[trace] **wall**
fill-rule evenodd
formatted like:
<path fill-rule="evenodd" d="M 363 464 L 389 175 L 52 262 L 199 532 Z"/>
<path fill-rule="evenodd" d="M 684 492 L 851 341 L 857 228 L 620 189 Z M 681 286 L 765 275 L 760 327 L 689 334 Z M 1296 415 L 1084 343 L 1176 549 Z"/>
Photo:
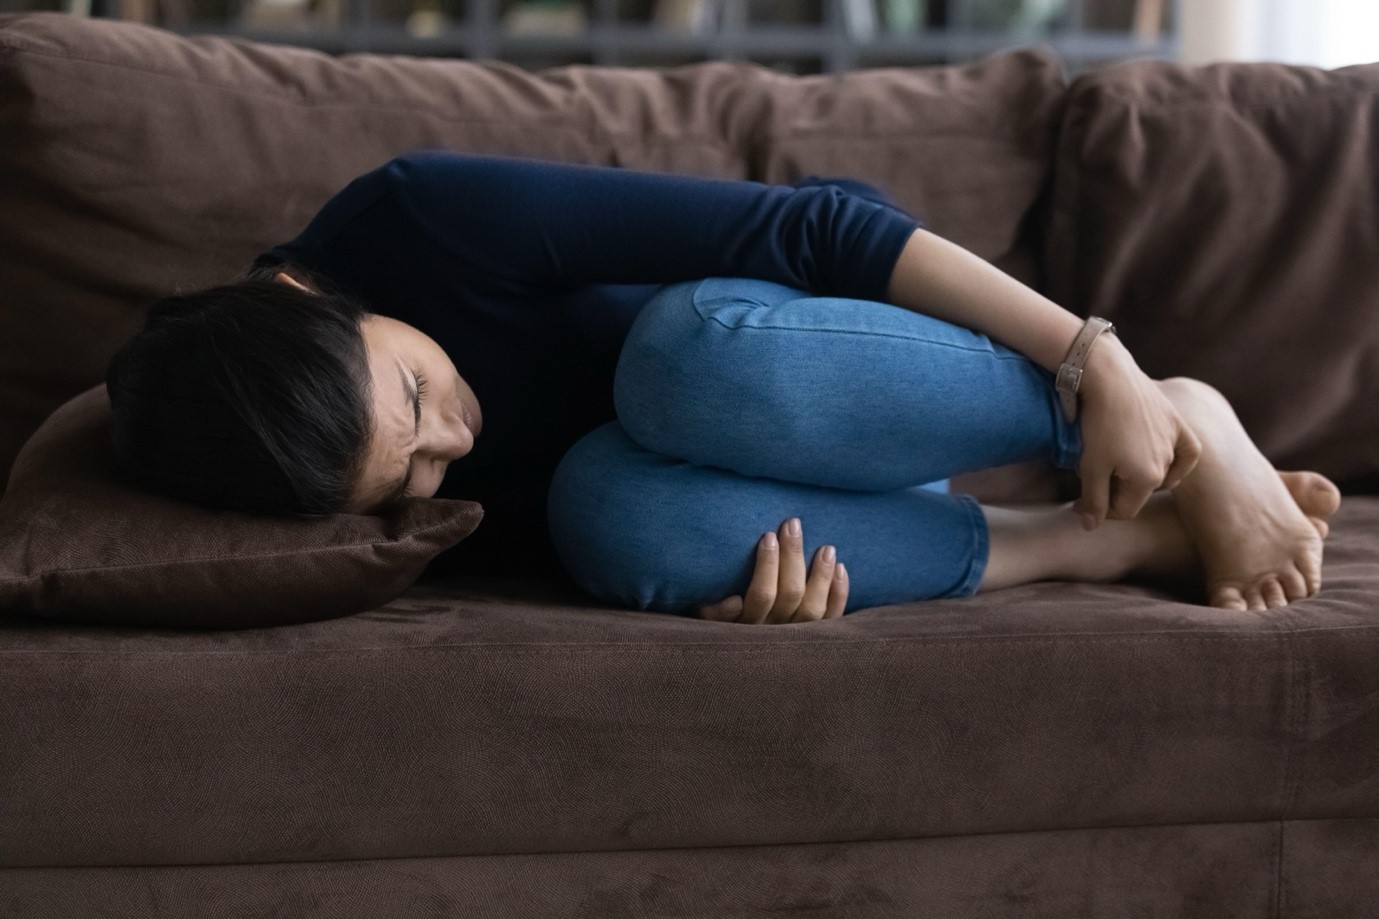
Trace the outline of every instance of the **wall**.
<path fill-rule="evenodd" d="M 1181 0 L 1182 62 L 1196 64 L 1225 60 L 1269 60 L 1331 68 L 1379 61 L 1379 3 L 1374 0 Z"/>

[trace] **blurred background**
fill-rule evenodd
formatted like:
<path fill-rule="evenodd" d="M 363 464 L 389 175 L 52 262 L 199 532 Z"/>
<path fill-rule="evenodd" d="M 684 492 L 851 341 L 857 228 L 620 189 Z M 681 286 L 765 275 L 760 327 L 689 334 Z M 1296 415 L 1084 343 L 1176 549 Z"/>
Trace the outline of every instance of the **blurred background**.
<path fill-rule="evenodd" d="M 995 51 L 1035 44 L 1050 45 L 1063 60 L 1069 76 L 1128 59 L 1150 57 L 1200 64 L 1226 60 L 1274 60 L 1329 68 L 1379 61 L 1379 0 L 0 0 L 0 11 L 39 9 L 144 22 L 186 34 L 219 34 L 309 47 L 335 54 L 359 51 L 504 60 L 531 69 L 574 63 L 633 66 L 668 66 L 712 59 L 746 59 L 786 72 L 805 74 L 878 67 L 963 62 Z"/>

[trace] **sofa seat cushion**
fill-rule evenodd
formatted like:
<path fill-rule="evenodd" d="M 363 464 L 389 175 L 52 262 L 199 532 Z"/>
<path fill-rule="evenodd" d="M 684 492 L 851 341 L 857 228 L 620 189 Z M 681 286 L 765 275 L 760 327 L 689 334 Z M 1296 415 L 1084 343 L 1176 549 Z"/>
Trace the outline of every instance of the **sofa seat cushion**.
<path fill-rule="evenodd" d="M 1379 900 L 1379 872 L 1373 871 L 1373 854 L 1379 847 L 1379 820 L 1334 820 L 1121 827 L 803 845 L 596 851 L 432 858 L 120 868 L 0 868 L 10 919 L 64 917 L 87 919 L 159 919 L 174 916 L 281 917 L 291 902 L 290 919 L 373 919 L 420 915 L 472 919 L 554 919 L 644 916 L 803 916 L 854 919 L 889 917 L 1001 919 L 1171 917 L 1194 919 L 1370 919 Z"/>
<path fill-rule="evenodd" d="M 1333 523 L 1320 595 L 1263 613 L 1224 612 L 1141 586 L 1040 583 L 965 599 L 878 607 L 816 624 L 751 626 L 592 606 L 554 586 L 424 578 L 403 595 L 375 609 L 329 622 L 215 633 L 68 627 L 10 617 L 0 627 L 0 850 L 9 866 L 177 865 L 784 844 L 1125 826 L 1379 817 L 1379 497 L 1349 497 Z"/>

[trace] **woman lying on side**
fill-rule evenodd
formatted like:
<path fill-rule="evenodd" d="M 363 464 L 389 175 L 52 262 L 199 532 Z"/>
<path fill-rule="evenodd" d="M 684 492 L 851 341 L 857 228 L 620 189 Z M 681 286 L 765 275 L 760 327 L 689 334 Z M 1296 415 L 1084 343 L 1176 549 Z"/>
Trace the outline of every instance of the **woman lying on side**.
<path fill-rule="evenodd" d="M 376 513 L 407 497 L 465 497 L 485 504 L 485 522 L 459 551 L 488 559 L 556 558 L 580 586 L 608 604 L 752 623 L 804 622 L 881 604 L 978 593 L 1042 579 L 1109 581 L 1148 575 L 1195 578 L 1210 605 L 1241 610 L 1281 606 L 1319 591 L 1323 541 L 1340 492 L 1316 472 L 1277 472 L 1252 443 L 1223 396 L 1198 380 L 1150 380 L 1106 323 L 1077 317 L 965 250 L 932 233 L 875 189 L 854 180 L 808 177 L 786 186 L 432 150 L 398 157 L 348 183 L 295 239 L 270 248 L 235 282 L 154 302 L 145 326 L 112 360 L 107 379 L 119 462 L 154 489 L 203 504 L 261 513 Z M 950 476 L 1035 459 L 1079 473 L 1082 496 L 1069 505 L 995 507 L 947 490 Z"/>

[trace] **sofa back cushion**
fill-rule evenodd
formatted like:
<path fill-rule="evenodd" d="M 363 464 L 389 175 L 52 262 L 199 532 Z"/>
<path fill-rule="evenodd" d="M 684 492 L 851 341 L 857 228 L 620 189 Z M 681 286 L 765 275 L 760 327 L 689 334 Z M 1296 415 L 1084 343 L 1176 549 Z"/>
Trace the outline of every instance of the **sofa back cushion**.
<path fill-rule="evenodd" d="M 1379 471 L 1379 64 L 1325 70 L 1277 63 L 1225 63 L 1193 68 L 1162 61 L 1139 61 L 1080 76 L 1071 84 L 1058 149 L 1047 251 L 1049 296 L 1076 312 L 1111 318 L 1142 367 L 1153 377 L 1184 375 L 1201 378 L 1223 391 L 1262 450 L 1280 468 L 1314 468 L 1357 488 L 1370 488 Z"/>
<path fill-rule="evenodd" d="M 295 236 L 324 202 L 350 179 L 411 148 L 436 147 L 783 183 L 805 174 L 856 177 L 880 188 L 933 229 L 1029 277 L 1035 248 L 1025 232 L 1024 216 L 1048 175 L 1061 70 L 1051 51 L 1013 51 L 962 67 L 894 68 L 842 75 L 791 76 L 748 62 L 708 62 L 661 70 L 570 66 L 534 73 L 506 63 L 321 52 L 207 36 L 189 37 L 138 24 L 38 12 L 0 16 L 0 392 L 0 484 L 24 440 L 58 404 L 102 381 L 109 358 L 140 324 L 142 305 L 159 296 L 224 282 L 265 248 Z"/>

